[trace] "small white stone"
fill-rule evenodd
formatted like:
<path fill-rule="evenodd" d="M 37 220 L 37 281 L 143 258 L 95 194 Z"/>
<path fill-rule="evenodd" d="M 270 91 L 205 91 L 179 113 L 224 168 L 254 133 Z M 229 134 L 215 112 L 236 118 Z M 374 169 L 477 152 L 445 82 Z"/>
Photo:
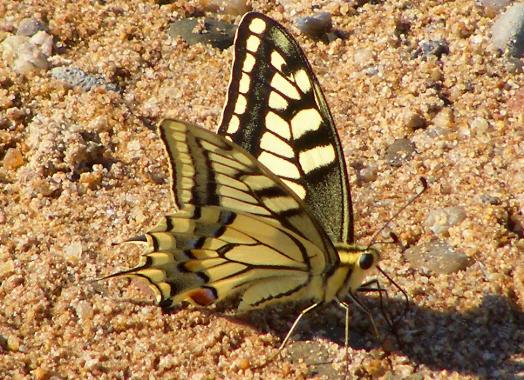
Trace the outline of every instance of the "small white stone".
<path fill-rule="evenodd" d="M 93 310 L 92 306 L 89 302 L 85 301 L 79 301 L 75 306 L 75 310 L 78 318 L 82 320 L 86 320 L 91 319 L 94 313 Z"/>
<path fill-rule="evenodd" d="M 13 35 L 6 37 L 0 46 L 2 53 L 2 60 L 10 66 L 16 72 L 23 75 L 29 74 L 30 72 L 42 69 L 47 69 L 48 65 L 47 56 L 41 51 L 39 46 L 32 43 L 28 37 Z"/>
<path fill-rule="evenodd" d="M 49 34 L 44 31 L 39 31 L 34 35 L 30 38 L 30 42 L 35 45 L 40 47 L 40 49 L 41 53 L 48 57 L 52 55 L 53 45 L 53 36 Z"/>
<path fill-rule="evenodd" d="M 370 64 L 374 62 L 373 53 L 371 49 L 366 48 L 356 49 L 353 56 L 353 60 L 355 64 L 361 67 L 365 67 Z"/>
<path fill-rule="evenodd" d="M 466 213 L 463 207 L 449 207 L 448 208 L 444 208 L 432 210 L 428 215 L 426 219 L 425 223 L 433 233 L 438 234 L 446 233 L 451 227 L 460 224 L 466 217 Z"/>
<path fill-rule="evenodd" d="M 71 259 L 75 260 L 80 258 L 83 250 L 82 243 L 79 241 L 74 241 L 76 242 L 71 242 L 68 246 L 64 247 L 63 251 L 64 255 L 67 259 Z"/>
<path fill-rule="evenodd" d="M 469 124 L 471 129 L 474 134 L 475 135 L 480 136 L 478 135 L 483 135 L 487 132 L 489 128 L 489 124 L 487 120 L 481 117 L 476 117 L 476 118 L 470 121 Z"/>

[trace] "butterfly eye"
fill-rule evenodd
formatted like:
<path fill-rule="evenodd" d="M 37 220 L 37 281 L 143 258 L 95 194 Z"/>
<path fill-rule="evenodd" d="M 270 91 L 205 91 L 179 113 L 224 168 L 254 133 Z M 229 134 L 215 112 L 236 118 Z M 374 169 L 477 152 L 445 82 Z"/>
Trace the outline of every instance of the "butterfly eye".
<path fill-rule="evenodd" d="M 374 261 L 375 260 L 373 255 L 369 253 L 365 253 L 367 254 L 362 254 L 359 259 L 359 266 L 360 268 L 365 270 L 369 269 L 373 265 Z"/>

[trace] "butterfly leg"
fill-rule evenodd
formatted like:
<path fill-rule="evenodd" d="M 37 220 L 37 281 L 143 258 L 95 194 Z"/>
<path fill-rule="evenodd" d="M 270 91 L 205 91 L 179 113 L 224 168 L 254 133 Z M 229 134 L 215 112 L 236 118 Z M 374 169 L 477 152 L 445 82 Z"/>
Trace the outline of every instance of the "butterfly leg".
<path fill-rule="evenodd" d="M 298 316 L 293 323 L 286 336 L 281 344 L 278 349 L 277 352 L 270 356 L 270 358 L 265 361 L 261 364 L 254 368 L 259 368 L 264 366 L 275 359 L 282 351 L 287 344 L 293 332 L 297 326 L 303 316 L 323 303 L 321 302 L 317 302 L 306 308 L 302 310 Z"/>
<path fill-rule="evenodd" d="M 361 285 L 357 290 L 357 292 L 378 292 L 379 297 L 379 301 L 381 312 L 386 322 L 390 328 L 393 328 L 394 326 L 393 318 L 391 316 L 387 311 L 386 306 L 389 302 L 389 296 L 387 290 L 381 286 L 378 279 L 373 279 Z"/>
<path fill-rule="evenodd" d="M 405 300 L 404 309 L 400 318 L 398 316 L 393 318 L 392 314 L 388 311 L 386 306 L 390 303 L 388 293 L 386 289 L 382 287 L 377 279 L 372 280 L 364 284 L 356 290 L 359 292 L 378 292 L 381 312 L 391 332 L 392 332 L 399 347 L 403 347 L 403 343 L 398 333 L 397 325 L 402 316 L 405 316 L 409 308 L 409 300 L 406 292 L 400 287 L 391 279 L 386 274 L 386 276 L 394 285 L 400 289 L 404 296 Z"/>
<path fill-rule="evenodd" d="M 337 304 L 345 310 L 345 355 L 344 353 L 346 366 L 345 373 L 345 378 L 348 378 L 349 370 L 349 337 L 349 305 L 346 303 L 341 301 L 337 298 L 336 297 Z"/>
<path fill-rule="evenodd" d="M 301 311 L 301 312 L 295 320 L 287 334 L 284 340 L 278 350 L 277 354 L 284 349 L 294 330 L 303 316 L 320 305 L 323 302 L 318 302 L 314 304 Z"/>
<path fill-rule="evenodd" d="M 349 291 L 348 296 L 353 302 L 354 302 L 356 306 L 364 312 L 368 317 L 372 325 L 373 330 L 375 335 L 379 341 L 381 340 L 381 336 L 376 326 L 375 321 L 371 312 L 362 302 L 361 300 L 357 298 L 357 296 L 350 292 Z"/>
<path fill-rule="evenodd" d="M 384 271 L 378 266 L 377 267 L 378 271 L 386 277 L 390 283 L 396 287 L 402 294 L 405 300 L 405 305 L 403 314 L 406 314 L 409 309 L 409 297 L 406 291 L 398 284 Z"/>

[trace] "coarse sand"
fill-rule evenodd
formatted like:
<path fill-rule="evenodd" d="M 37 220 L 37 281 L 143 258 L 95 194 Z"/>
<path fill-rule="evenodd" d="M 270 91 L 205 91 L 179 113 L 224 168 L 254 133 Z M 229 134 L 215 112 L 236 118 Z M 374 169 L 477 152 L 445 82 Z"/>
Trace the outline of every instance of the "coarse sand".
<path fill-rule="evenodd" d="M 92 282 L 96 278 L 137 264 L 141 248 L 121 242 L 153 227 L 160 216 L 172 212 L 165 159 L 155 127 L 167 115 L 216 130 L 227 88 L 233 48 L 222 51 L 205 44 L 190 45 L 166 34 L 167 25 L 175 20 L 204 14 L 206 1 L 178 1 L 160 6 L 161 1 L 30 1 L 5 0 L 0 3 L 0 41 L 15 33 L 21 20 L 31 17 L 44 22 L 55 46 L 47 69 L 21 76 L 0 59 L 0 261 L 0 379 L 116 378 L 139 379 L 344 378 L 344 312 L 333 303 L 307 315 L 283 355 L 262 368 L 254 368 L 257 362 L 274 353 L 297 314 L 308 303 L 285 305 L 238 316 L 228 307 L 205 309 L 183 306 L 164 314 L 141 284 L 124 279 Z M 384 342 L 375 339 L 367 315 L 352 307 L 348 374 L 354 378 L 413 379 L 524 379 L 524 89 L 524 76 L 510 59 L 490 48 L 490 28 L 496 15 L 471 0 L 390 0 L 386 1 L 251 1 L 251 8 L 265 13 L 285 25 L 303 47 L 323 88 L 342 140 L 350 174 L 358 243 L 364 244 L 416 192 L 420 175 L 426 177 L 431 187 L 415 204 L 406 208 L 389 226 L 405 245 L 417 246 L 438 238 L 471 259 L 470 265 L 459 271 L 442 275 L 411 265 L 395 244 L 380 245 L 383 269 L 409 294 L 409 309 L 404 315 L 402 294 L 384 279 L 390 298 L 388 309 L 398 319 L 394 335 L 383 321 L 376 294 L 362 296 L 377 320 Z M 313 14 L 313 9 L 330 12 L 339 38 L 325 45 L 300 34 L 294 25 L 295 18 Z M 118 85 L 121 93 L 99 86 L 88 91 L 67 87 L 49 74 L 49 67 L 74 66 Z M 432 211 L 457 206 L 465 211 L 465 219 L 437 235 L 426 221 Z M 412 156 L 393 166 L 387 159 L 388 147 L 398 139 L 408 138 L 416 148 Z M 445 41 L 448 51 L 442 54 L 420 53 L 424 41 Z M 238 23 L 240 17 L 210 11 L 207 16 Z"/>

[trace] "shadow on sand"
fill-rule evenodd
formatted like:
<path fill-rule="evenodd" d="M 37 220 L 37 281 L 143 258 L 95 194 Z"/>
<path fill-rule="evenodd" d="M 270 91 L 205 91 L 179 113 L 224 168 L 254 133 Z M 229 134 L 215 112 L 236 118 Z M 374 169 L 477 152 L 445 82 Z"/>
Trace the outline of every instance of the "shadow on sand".
<path fill-rule="evenodd" d="M 484 379 L 518 379 L 524 372 L 524 314 L 506 298 L 499 295 L 486 295 L 479 307 L 463 314 L 451 311 L 439 312 L 419 307 L 411 302 L 407 313 L 402 314 L 395 327 L 398 343 L 392 351 L 406 357 L 418 366 L 423 366 L 436 370 L 447 370 Z M 333 302 L 311 312 L 303 318 L 287 350 L 288 359 L 293 362 L 302 359 L 308 366 L 310 375 L 325 375 L 332 379 L 339 376 L 332 366 L 333 359 L 323 345 L 317 341 L 311 341 L 314 337 L 328 339 L 344 347 L 344 314 Z M 298 313 L 300 306 L 295 307 L 284 307 L 285 311 L 271 311 L 253 312 L 235 319 L 253 326 L 266 326 L 259 331 L 276 333 L 284 337 L 290 324 Z M 370 339 L 372 328 L 365 315 L 356 308 L 352 308 L 350 339 L 350 347 L 355 350 L 369 350 L 381 347 L 381 343 L 376 339 Z M 374 315 L 379 315 L 380 311 L 378 299 L 362 297 Z M 401 300 L 389 300 L 388 310 L 403 310 L 405 302 Z M 387 325 L 377 317 L 377 321 L 381 334 L 388 335 Z M 518 356 L 523 357 L 522 361 L 514 359 Z M 282 320 L 286 321 L 284 326 Z"/>

